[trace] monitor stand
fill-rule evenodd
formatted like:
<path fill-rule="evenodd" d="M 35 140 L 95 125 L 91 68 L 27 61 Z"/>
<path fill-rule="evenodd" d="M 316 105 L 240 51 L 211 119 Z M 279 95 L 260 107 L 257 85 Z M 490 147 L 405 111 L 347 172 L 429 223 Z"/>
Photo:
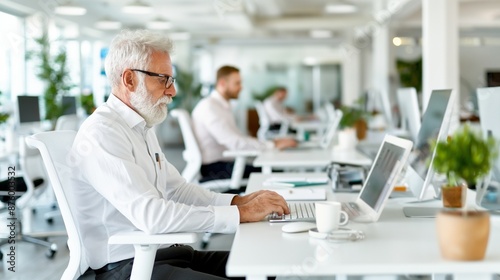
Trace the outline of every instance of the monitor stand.
<path fill-rule="evenodd" d="M 444 208 L 440 207 L 432 207 L 418 206 L 414 204 L 419 204 L 434 201 L 440 199 L 440 193 L 436 196 L 436 189 L 430 184 L 426 187 L 424 181 L 412 167 L 408 165 L 405 176 L 405 180 L 411 191 L 418 200 L 407 202 L 409 204 L 413 204 L 416 206 L 411 206 L 403 207 L 403 212 L 406 217 L 417 218 L 430 218 L 435 217 L 438 212 Z"/>
<path fill-rule="evenodd" d="M 432 218 L 436 217 L 437 213 L 444 208 L 440 207 L 403 207 L 403 212 L 406 217 L 411 218 Z"/>

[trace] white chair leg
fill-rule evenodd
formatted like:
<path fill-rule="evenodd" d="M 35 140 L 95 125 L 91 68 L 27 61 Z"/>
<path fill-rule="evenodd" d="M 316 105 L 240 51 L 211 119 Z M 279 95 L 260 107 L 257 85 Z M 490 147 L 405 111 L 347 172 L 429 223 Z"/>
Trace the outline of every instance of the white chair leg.
<path fill-rule="evenodd" d="M 246 157 L 244 156 L 237 156 L 235 160 L 231 177 L 230 188 L 233 189 L 239 189 L 241 185 L 241 181 L 243 177 L 246 163 Z"/>
<path fill-rule="evenodd" d="M 157 250 L 159 246 L 158 244 L 152 244 L 148 245 L 134 245 L 135 253 L 134 262 L 132 270 L 130 280 L 136 280 L 151 279 L 152 271 Z"/>

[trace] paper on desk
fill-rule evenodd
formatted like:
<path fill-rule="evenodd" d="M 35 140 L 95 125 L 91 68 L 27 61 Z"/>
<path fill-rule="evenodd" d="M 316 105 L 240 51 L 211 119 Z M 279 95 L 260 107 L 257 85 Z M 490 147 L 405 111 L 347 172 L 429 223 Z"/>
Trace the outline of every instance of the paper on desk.
<path fill-rule="evenodd" d="M 289 188 L 287 189 L 269 189 L 276 192 L 280 195 L 286 200 L 288 201 L 299 200 L 326 200 L 326 190 L 322 188 L 304 188 L 298 189 L 294 188 L 294 189 Z"/>
<path fill-rule="evenodd" d="M 316 185 L 327 184 L 329 180 L 328 177 L 324 176 L 326 177 L 309 178 L 303 177 L 271 177 L 264 181 L 263 184 L 265 186 L 280 186 L 284 187 L 311 186 Z"/>

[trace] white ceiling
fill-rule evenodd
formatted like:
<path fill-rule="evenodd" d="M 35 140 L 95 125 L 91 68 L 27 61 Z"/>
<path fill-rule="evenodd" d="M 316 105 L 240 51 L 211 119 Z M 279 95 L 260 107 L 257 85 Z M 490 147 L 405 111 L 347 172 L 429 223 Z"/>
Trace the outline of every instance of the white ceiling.
<path fill-rule="evenodd" d="M 122 13 L 121 8 L 133 0 L 73 0 L 88 9 L 84 16 L 62 16 L 54 14 L 54 6 L 66 0 L 0 0 L 0 10 L 9 11 L 21 15 L 27 15 L 38 11 L 55 19 L 60 23 L 77 23 L 83 36 L 110 38 L 115 31 L 105 31 L 96 29 L 93 24 L 105 16 L 122 22 L 124 27 L 143 28 L 148 21 L 160 17 L 171 22 L 174 26 L 169 32 L 189 32 L 192 38 L 200 42 L 265 43 L 327 43 L 338 42 L 355 34 L 355 30 L 374 21 L 374 0 L 342 0 L 358 6 L 358 12 L 348 15 L 324 13 L 324 9 L 326 4 L 339 2 L 341 0 L 142 0 L 154 8 L 154 12 L 147 15 L 134 15 Z M 462 32 L 482 33 L 500 37 L 500 0 L 460 0 L 460 26 Z M 400 0 L 404 5 L 390 20 L 396 35 L 420 36 L 421 0 Z M 313 29 L 324 29 L 332 31 L 334 39 L 312 39 L 309 34 Z"/>

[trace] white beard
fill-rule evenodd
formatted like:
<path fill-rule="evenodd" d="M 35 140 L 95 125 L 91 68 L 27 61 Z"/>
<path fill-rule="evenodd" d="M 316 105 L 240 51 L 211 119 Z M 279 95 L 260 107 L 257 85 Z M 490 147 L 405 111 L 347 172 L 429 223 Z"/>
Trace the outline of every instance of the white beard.
<path fill-rule="evenodd" d="M 172 102 L 172 98 L 168 96 L 164 96 L 159 99 L 153 105 L 152 95 L 148 93 L 144 83 L 144 80 L 140 80 L 136 91 L 131 93 L 130 102 L 133 107 L 145 120 L 148 127 L 151 127 L 164 121 L 167 115 L 168 110 L 166 105 Z"/>

